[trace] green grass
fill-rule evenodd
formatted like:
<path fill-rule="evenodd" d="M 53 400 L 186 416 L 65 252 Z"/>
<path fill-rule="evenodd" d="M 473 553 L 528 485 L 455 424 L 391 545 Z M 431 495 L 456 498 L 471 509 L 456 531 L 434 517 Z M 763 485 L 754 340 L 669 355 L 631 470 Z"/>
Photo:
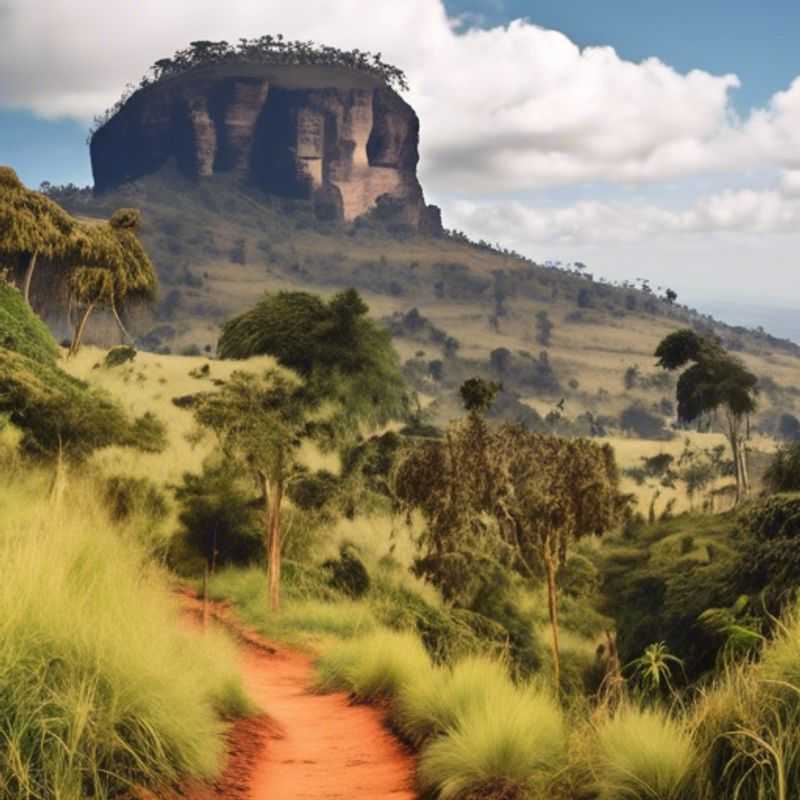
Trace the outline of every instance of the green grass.
<path fill-rule="evenodd" d="M 444 800 L 469 797 L 514 799 L 541 797 L 567 763 L 566 732 L 560 709 L 548 693 L 528 688 L 511 692 L 505 689 L 495 694 L 491 683 L 484 688 L 481 701 L 470 703 L 459 716 L 456 724 L 443 736 L 432 740 L 423 750 L 420 758 L 418 776 L 420 788 Z"/>
<path fill-rule="evenodd" d="M 599 797 L 603 800 L 677 800 L 690 797 L 688 787 L 695 765 L 696 754 L 693 741 L 685 723 L 660 710 L 640 709 L 632 706 L 622 708 L 612 717 L 598 725 L 595 735 L 594 749 L 594 769 Z"/>
<path fill-rule="evenodd" d="M 0 596 L 0 793 L 1 800 L 72 800 L 113 798 L 132 785 L 166 786 L 188 776 L 207 778 L 218 773 L 224 753 L 225 718 L 246 714 L 252 709 L 241 687 L 233 646 L 223 636 L 186 631 L 164 579 L 131 539 L 117 535 L 88 492 L 72 486 L 61 508 L 53 508 L 40 495 L 43 482 L 5 485 L 0 490 L 0 562 L 3 566 Z"/>
<path fill-rule="evenodd" d="M 401 687 L 392 714 L 396 726 L 405 738 L 418 747 L 433 737 L 442 735 L 457 727 L 461 719 L 475 707 L 486 703 L 488 696 L 500 703 L 516 696 L 516 689 L 509 679 L 507 667 L 500 662 L 484 657 L 469 657 L 460 661 L 452 668 L 442 667 L 435 669 L 430 675 L 425 674 L 422 679 L 409 681 Z"/>
<path fill-rule="evenodd" d="M 317 662 L 318 681 L 317 686 L 320 691 L 345 691 L 361 702 L 369 702 L 394 699 L 410 682 L 430 680 L 433 667 L 429 656 L 418 637 L 410 633 L 399 633 L 378 629 L 366 635 L 338 643 L 326 651 Z"/>

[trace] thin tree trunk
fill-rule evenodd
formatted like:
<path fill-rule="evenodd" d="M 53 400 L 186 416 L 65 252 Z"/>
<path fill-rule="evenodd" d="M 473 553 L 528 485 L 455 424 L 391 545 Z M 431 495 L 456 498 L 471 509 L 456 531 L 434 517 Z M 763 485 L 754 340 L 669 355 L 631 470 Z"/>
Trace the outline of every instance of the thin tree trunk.
<path fill-rule="evenodd" d="M 265 500 L 265 541 L 268 563 L 268 594 L 269 608 L 276 613 L 280 608 L 281 545 L 280 513 L 282 501 L 283 488 L 280 482 L 272 481 L 262 478 Z"/>
<path fill-rule="evenodd" d="M 80 348 L 83 335 L 90 315 L 94 309 L 95 304 L 91 302 L 87 307 L 82 316 L 74 335 L 72 344 L 69 351 L 68 356 L 71 357 L 77 354 Z"/>
<path fill-rule="evenodd" d="M 127 330 L 121 320 L 116 308 L 116 304 L 112 302 L 111 307 L 113 315 L 124 337 L 126 337 L 130 343 L 130 344 L 135 346 L 135 340 Z"/>
<path fill-rule="evenodd" d="M 26 302 L 30 307 L 30 292 L 32 281 L 38 258 L 38 252 L 34 251 L 29 260 L 24 280 L 23 289 L 23 294 Z"/>
<path fill-rule="evenodd" d="M 557 603 L 556 586 L 556 567 L 553 556 L 548 553 L 545 558 L 545 562 L 547 574 L 548 594 L 548 606 L 552 635 L 552 644 L 554 671 L 554 678 L 556 691 L 560 693 L 560 658 L 559 635 Z"/>

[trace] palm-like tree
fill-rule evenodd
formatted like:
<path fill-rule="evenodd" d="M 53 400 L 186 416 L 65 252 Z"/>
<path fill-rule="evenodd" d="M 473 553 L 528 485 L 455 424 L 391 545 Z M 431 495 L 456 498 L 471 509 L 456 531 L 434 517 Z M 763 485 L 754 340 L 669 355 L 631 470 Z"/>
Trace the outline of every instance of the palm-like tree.
<path fill-rule="evenodd" d="M 40 257 L 59 259 L 66 257 L 70 246 L 70 238 L 76 229 L 76 221 L 58 205 L 41 193 L 26 189 L 12 168 L 0 165 L 0 256 L 10 260 L 14 264 L 23 263 L 22 290 L 26 301 L 30 306 L 30 291 L 35 270 Z"/>
<path fill-rule="evenodd" d="M 119 316 L 119 310 L 135 302 L 145 302 L 154 300 L 157 289 L 157 279 L 155 269 L 136 235 L 141 214 L 133 209 L 121 209 L 113 214 L 109 222 L 92 225 L 83 225 L 73 240 L 74 266 L 70 274 L 69 287 L 70 298 L 82 311 L 75 331 L 69 353 L 74 356 L 79 350 L 89 317 L 97 307 L 105 307 L 111 311 L 124 334 L 130 338 Z"/>

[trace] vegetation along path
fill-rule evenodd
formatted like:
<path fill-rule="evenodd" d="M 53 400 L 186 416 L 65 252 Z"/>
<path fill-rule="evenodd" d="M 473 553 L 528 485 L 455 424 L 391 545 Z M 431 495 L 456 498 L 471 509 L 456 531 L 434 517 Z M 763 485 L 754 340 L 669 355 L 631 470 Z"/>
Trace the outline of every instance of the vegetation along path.
<path fill-rule="evenodd" d="M 232 732 L 230 764 L 220 783 L 211 794 L 199 792 L 191 800 L 231 799 L 238 800 L 347 800 L 361 798 L 365 800 L 413 800 L 413 759 L 385 728 L 379 710 L 366 706 L 352 705 L 345 694 L 315 694 L 312 689 L 314 670 L 312 660 L 304 654 L 264 641 L 234 620 L 224 606 L 212 605 L 213 616 L 239 635 L 243 673 L 247 689 L 255 702 L 268 711 L 269 717 L 237 724 Z M 186 609 L 194 615 L 202 613 L 200 601 L 186 597 Z"/>

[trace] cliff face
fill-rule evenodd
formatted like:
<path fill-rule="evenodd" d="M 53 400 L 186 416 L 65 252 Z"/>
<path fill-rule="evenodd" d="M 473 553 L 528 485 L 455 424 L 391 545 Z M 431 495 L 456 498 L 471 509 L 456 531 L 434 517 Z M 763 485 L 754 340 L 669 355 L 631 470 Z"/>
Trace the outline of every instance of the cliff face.
<path fill-rule="evenodd" d="M 414 111 L 399 95 L 371 77 L 318 68 L 225 65 L 225 69 L 204 67 L 137 92 L 110 121 L 96 132 L 90 145 L 96 191 L 101 193 L 156 171 L 172 159 L 186 176 L 197 179 L 224 173 L 278 196 L 311 200 L 319 217 L 348 222 L 376 208 L 383 214 L 423 232 L 437 233 L 442 230 L 437 208 L 426 206 L 417 176 L 419 121 Z"/>

